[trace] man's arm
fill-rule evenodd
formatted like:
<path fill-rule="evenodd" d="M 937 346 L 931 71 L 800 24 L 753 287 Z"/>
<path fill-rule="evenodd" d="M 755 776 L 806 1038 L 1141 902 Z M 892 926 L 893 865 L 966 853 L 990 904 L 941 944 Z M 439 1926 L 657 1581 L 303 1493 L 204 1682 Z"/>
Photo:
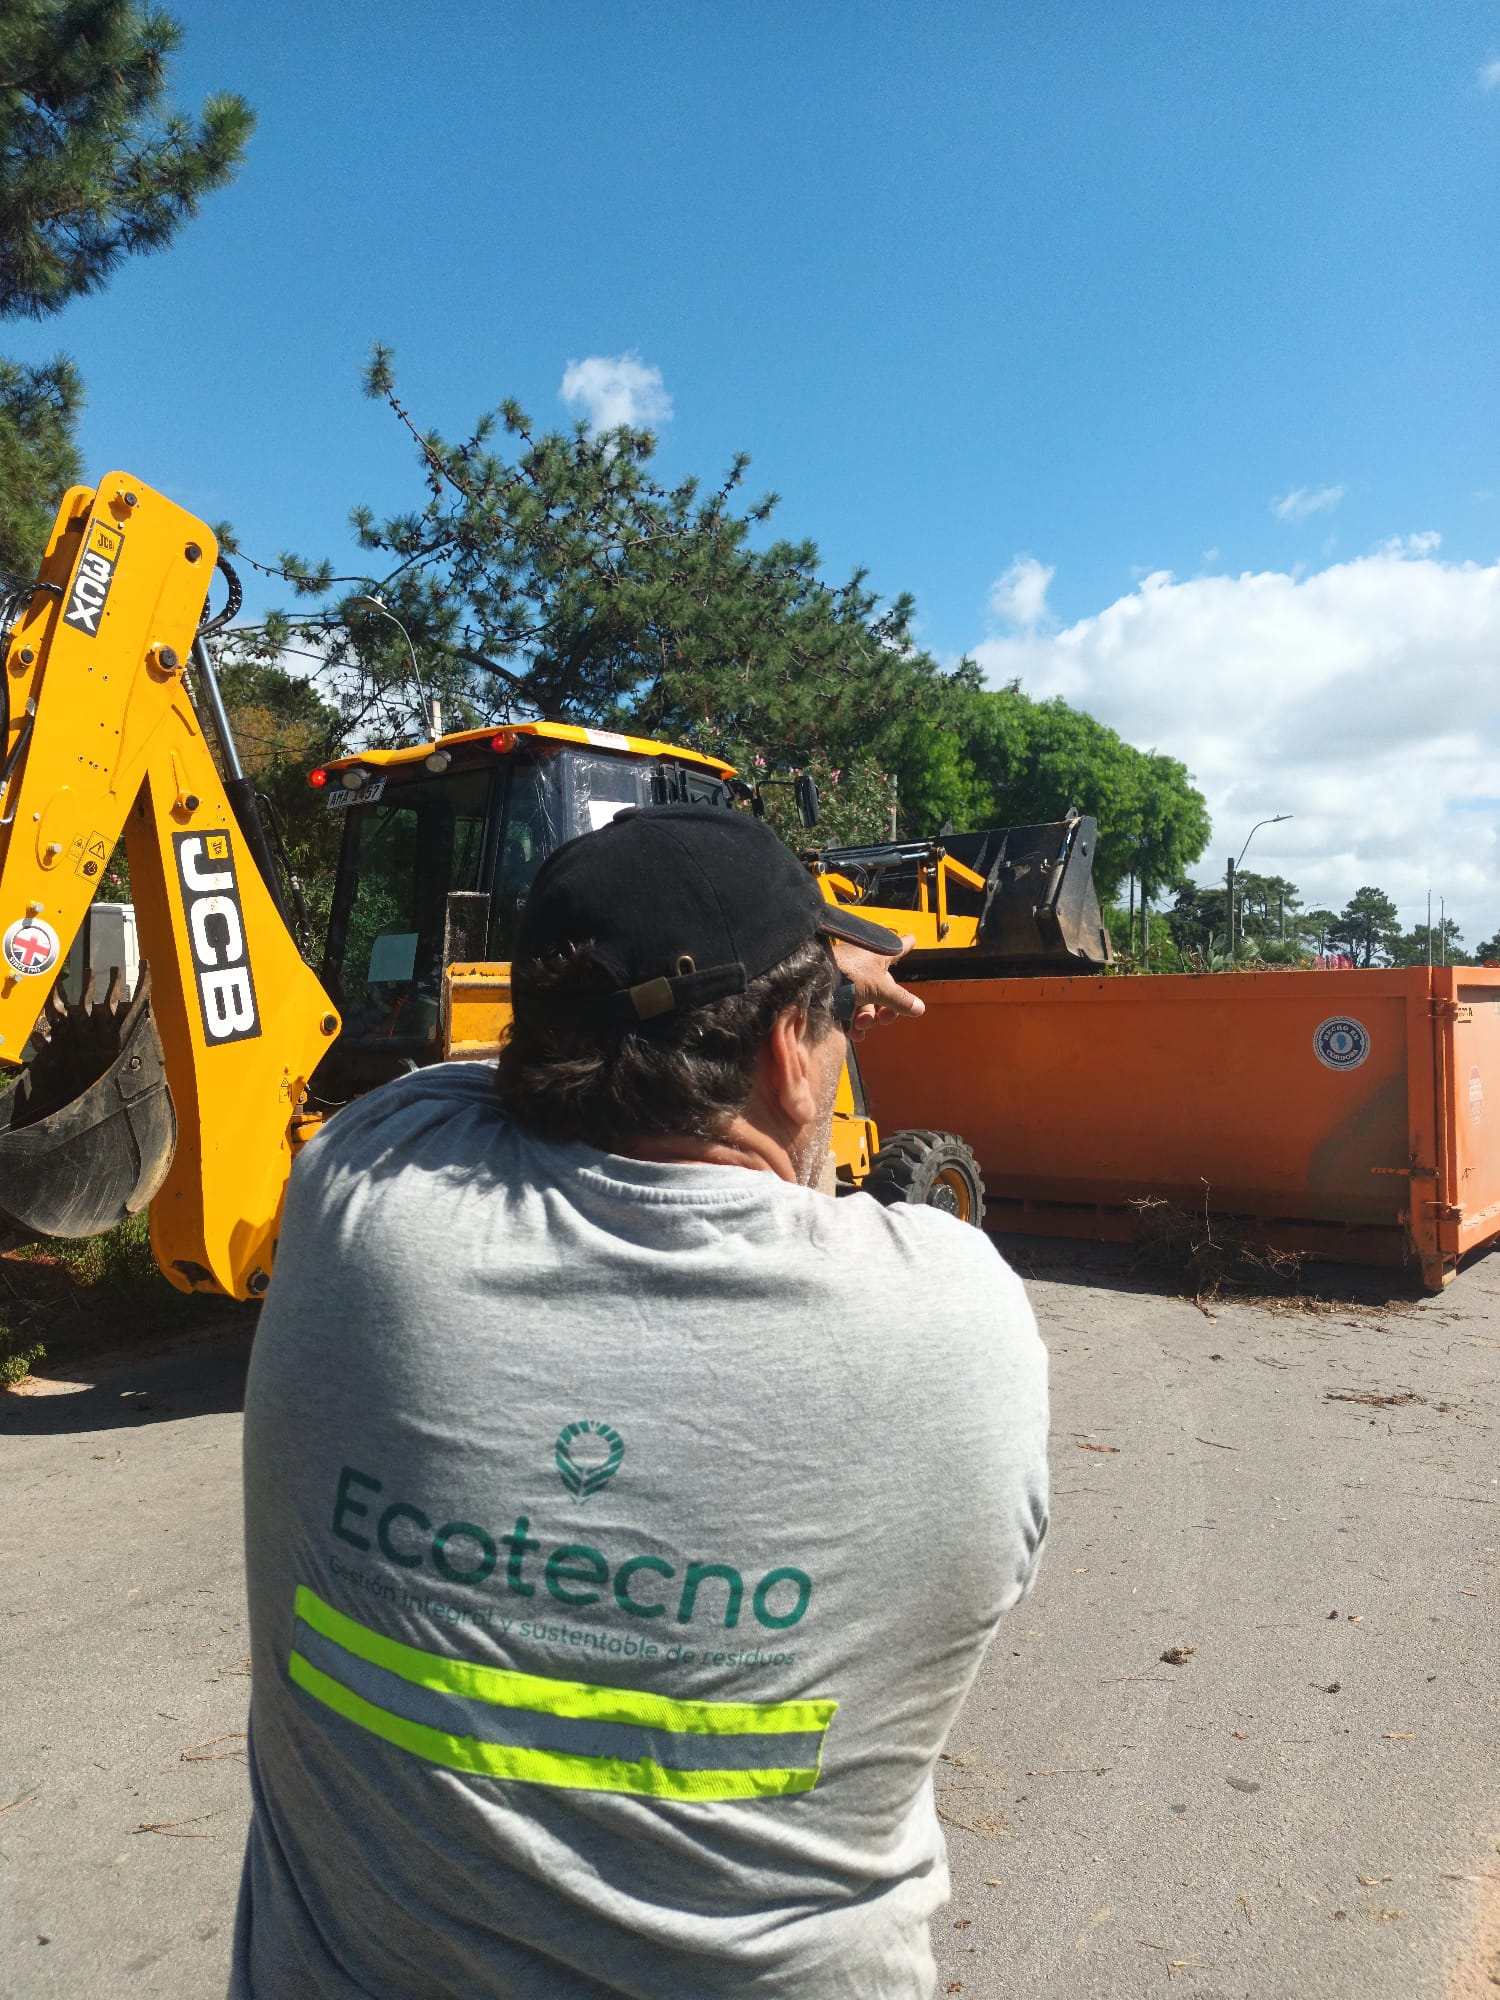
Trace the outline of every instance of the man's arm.
<path fill-rule="evenodd" d="M 904 1016 L 914 1018 L 925 1013 L 925 1005 L 920 996 L 896 983 L 892 968 L 913 948 L 914 936 L 908 933 L 901 939 L 901 950 L 891 957 L 837 938 L 831 941 L 835 960 L 843 974 L 856 984 L 858 1003 L 850 1037 L 858 1042 L 872 1026 Z"/>

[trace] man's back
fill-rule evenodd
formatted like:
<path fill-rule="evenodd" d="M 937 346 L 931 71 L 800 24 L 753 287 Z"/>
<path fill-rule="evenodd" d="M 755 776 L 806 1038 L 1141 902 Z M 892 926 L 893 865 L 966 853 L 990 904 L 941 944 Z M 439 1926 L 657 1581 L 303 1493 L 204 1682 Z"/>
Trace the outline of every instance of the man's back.
<path fill-rule="evenodd" d="M 342 1114 L 299 1165 L 246 1403 L 247 1547 L 255 1652 L 251 1763 L 257 1803 L 236 1947 L 235 1993 L 270 2000 L 317 1996 L 815 1995 L 908 2000 L 932 1990 L 925 1920 L 946 1895 L 946 1863 L 929 1787 L 933 1764 L 996 1620 L 1028 1582 L 1045 1522 L 1045 1360 L 1020 1285 L 980 1234 L 932 1211 L 828 1199 L 765 1173 L 713 1165 L 661 1165 L 532 1140 L 500 1116 L 489 1069 L 458 1065 L 393 1084 Z"/>

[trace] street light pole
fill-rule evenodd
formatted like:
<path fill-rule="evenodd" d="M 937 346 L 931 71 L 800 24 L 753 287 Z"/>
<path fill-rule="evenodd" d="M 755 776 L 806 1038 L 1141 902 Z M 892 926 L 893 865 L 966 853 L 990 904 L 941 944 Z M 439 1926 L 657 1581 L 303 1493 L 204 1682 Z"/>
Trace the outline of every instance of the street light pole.
<path fill-rule="evenodd" d="M 1230 856 L 1227 867 L 1227 952 L 1232 961 L 1234 954 L 1236 860 Z"/>
<path fill-rule="evenodd" d="M 438 698 L 429 694 L 421 677 L 412 640 L 404 624 L 379 597 L 372 594 L 359 594 L 347 600 L 347 608 L 383 616 L 393 623 L 406 641 L 412 666 L 414 680 L 423 699 L 429 706 L 432 732 L 434 742 L 441 736 L 441 708 Z"/>
<path fill-rule="evenodd" d="M 1227 875 L 1227 891 L 1228 909 L 1227 932 L 1229 956 L 1233 958 L 1235 946 L 1235 897 L 1236 877 L 1254 833 L 1263 825 L 1286 822 L 1295 816 L 1287 814 L 1277 814 L 1253 824 L 1237 859 L 1231 859 L 1228 864 Z"/>

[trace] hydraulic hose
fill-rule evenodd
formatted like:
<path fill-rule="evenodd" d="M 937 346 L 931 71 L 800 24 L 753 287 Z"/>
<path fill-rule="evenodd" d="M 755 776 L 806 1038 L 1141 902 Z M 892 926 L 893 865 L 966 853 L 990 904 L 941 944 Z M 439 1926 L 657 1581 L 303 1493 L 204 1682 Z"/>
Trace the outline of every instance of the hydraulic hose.
<path fill-rule="evenodd" d="M 252 782 L 245 776 L 211 660 L 200 632 L 192 647 L 192 662 L 220 745 L 225 771 L 224 789 L 235 818 L 275 906 L 289 933 L 294 930 L 294 923 Z"/>

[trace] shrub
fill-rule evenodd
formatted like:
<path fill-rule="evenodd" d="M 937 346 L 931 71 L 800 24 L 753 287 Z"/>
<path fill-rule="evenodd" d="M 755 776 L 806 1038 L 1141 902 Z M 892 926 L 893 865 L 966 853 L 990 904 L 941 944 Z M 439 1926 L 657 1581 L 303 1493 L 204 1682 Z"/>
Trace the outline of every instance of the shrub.
<path fill-rule="evenodd" d="M 46 1349 L 40 1342 L 25 1346 L 20 1344 L 19 1338 L 7 1323 L 0 1321 L 0 1386 L 11 1388 L 24 1381 L 34 1364 L 45 1356 Z"/>

